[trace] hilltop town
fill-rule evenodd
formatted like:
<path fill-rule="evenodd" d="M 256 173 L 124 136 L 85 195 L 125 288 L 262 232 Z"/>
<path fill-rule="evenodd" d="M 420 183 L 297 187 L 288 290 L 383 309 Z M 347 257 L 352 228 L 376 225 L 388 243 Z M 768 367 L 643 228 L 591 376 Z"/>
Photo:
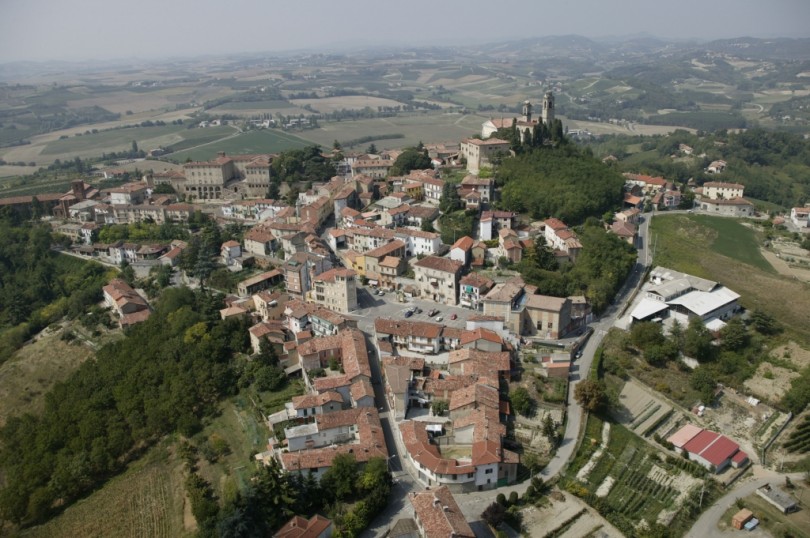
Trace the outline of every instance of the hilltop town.
<path fill-rule="evenodd" d="M 14 195 L 0 196 L 0 376 L 7 403 L 0 413 L 3 531 L 108 535 L 111 523 L 86 511 L 109 510 L 118 531 L 157 536 L 516 536 L 707 536 L 744 527 L 791 537 L 810 525 L 804 504 L 810 423 L 810 332 L 805 311 L 810 269 L 810 208 L 806 200 L 810 147 L 802 134 L 735 128 L 745 112 L 701 111 L 700 128 L 720 120 L 719 129 L 651 129 L 658 116 L 672 118 L 667 106 L 641 119 L 613 96 L 636 90 L 554 71 L 543 81 L 502 73 L 487 81 L 522 88 L 517 106 L 479 106 L 478 115 L 456 101 L 475 80 L 433 85 L 450 69 L 403 53 L 386 69 L 382 92 L 345 95 L 325 77 L 365 74 L 374 61 L 357 59 L 342 66 L 317 56 L 288 59 L 258 83 L 250 61 L 249 88 L 220 93 L 194 79 L 205 102 L 183 102 L 154 125 L 146 109 L 93 119 L 113 122 L 101 129 L 29 126 L 35 142 L 14 139 L 6 154 L 54 161 L 3 163 L 27 173 L 3 184 Z M 127 81 L 132 95 L 187 87 L 189 80 Z M 407 135 L 365 130 L 354 121 L 393 119 L 408 118 Z M 796 101 L 796 113 L 771 121 L 799 130 L 806 122 L 799 94 L 779 102 L 783 108 Z M 748 59 L 734 65 L 746 76 L 783 65 Z M 399 95 L 403 83 L 424 86 L 424 99 Z M 154 128 L 148 151 L 129 138 Z M 663 95 L 689 110 L 678 92 Z M 60 161 L 74 146 L 80 156 Z M 7 87 L 9 99 L 26 89 Z M 756 98 L 777 99 L 769 88 Z"/>

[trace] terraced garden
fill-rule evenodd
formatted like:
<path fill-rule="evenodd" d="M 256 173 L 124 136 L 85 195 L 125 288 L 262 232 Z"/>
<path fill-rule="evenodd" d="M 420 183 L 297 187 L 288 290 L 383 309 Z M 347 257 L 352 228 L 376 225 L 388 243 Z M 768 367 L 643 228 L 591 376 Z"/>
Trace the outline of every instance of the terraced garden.
<path fill-rule="evenodd" d="M 600 418 L 589 416 L 585 439 L 563 482 L 566 488 L 595 508 L 609 521 L 627 535 L 633 535 L 643 526 L 659 525 L 668 528 L 673 536 L 681 535 L 692 525 L 695 515 L 701 511 L 700 501 L 701 487 L 706 484 L 702 506 L 707 508 L 720 492 L 714 481 L 705 479 L 704 470 L 695 464 L 684 459 L 663 455 L 620 424 L 611 423 L 608 429 Z M 599 438 L 608 442 L 598 449 L 594 448 Z"/>

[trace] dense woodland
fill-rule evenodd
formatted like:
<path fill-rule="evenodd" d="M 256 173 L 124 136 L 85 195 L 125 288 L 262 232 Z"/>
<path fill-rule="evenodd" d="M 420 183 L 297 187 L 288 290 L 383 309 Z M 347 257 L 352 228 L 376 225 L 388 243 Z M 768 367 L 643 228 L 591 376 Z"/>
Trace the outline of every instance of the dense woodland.
<path fill-rule="evenodd" d="M 514 158 L 504 159 L 497 168 L 496 181 L 503 186 L 499 205 L 505 209 L 521 213 L 527 213 L 534 219 L 543 219 L 553 216 L 559 218 L 570 225 L 581 223 L 589 216 L 600 216 L 607 211 L 621 209 L 624 179 L 617 171 L 575 146 L 567 144 L 556 147 L 542 147 L 523 152 Z"/>

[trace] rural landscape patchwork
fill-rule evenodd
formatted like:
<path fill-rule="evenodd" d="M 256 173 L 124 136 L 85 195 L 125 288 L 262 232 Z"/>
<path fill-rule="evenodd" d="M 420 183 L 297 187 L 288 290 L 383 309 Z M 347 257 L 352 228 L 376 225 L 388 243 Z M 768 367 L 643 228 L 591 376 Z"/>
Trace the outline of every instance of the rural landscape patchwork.
<path fill-rule="evenodd" d="M 753 37 L 677 39 L 641 35 L 607 38 L 537 34 L 541 37 L 489 39 L 450 45 L 421 44 L 417 33 L 405 44 L 131 59 L 0 62 L 0 536 L 45 537 L 619 537 L 810 536 L 810 37 Z"/>

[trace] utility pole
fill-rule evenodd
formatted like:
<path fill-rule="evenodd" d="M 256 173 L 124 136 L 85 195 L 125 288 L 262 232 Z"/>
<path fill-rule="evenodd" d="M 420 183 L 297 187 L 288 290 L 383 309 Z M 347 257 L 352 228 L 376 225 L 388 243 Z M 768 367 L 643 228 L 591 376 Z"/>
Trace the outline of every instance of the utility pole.
<path fill-rule="evenodd" d="M 705 480 L 702 484 L 700 500 L 700 508 L 702 511 L 702 502 L 704 494 L 705 488 Z"/>

